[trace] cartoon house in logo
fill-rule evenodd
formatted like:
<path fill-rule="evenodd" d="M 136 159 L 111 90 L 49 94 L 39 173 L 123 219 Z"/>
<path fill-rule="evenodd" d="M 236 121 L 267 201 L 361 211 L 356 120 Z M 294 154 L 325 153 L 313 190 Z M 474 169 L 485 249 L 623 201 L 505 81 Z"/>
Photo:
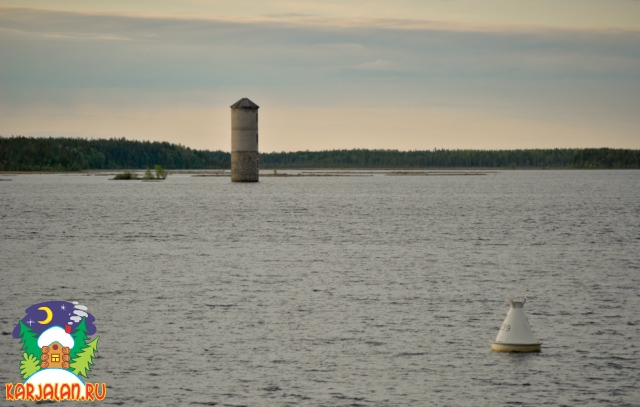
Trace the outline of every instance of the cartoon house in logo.
<path fill-rule="evenodd" d="M 73 337 L 60 327 L 56 326 L 50 328 L 42 333 L 38 339 L 37 343 L 41 350 L 41 368 L 59 368 L 68 369 L 70 366 L 70 352 L 74 345 L 74 341 Z"/>
<path fill-rule="evenodd" d="M 20 373 L 27 382 L 39 380 L 39 376 L 49 378 L 60 378 L 55 382 L 67 381 L 73 375 L 73 380 L 82 383 L 80 376 L 87 378 L 97 351 L 98 337 L 90 338 L 97 331 L 94 324 L 95 318 L 88 311 L 87 307 L 74 302 L 58 301 L 48 301 L 33 305 L 26 309 L 26 316 L 21 319 L 13 330 L 13 337 L 20 340 L 22 345 L 23 359 L 20 364 Z"/>

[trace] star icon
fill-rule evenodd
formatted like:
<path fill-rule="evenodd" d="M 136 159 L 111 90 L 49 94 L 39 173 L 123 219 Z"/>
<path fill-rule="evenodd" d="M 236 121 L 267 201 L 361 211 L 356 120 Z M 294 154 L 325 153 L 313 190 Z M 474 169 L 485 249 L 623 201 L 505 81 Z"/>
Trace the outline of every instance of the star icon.
<path fill-rule="evenodd" d="M 36 321 L 34 321 L 30 318 L 28 322 L 27 320 L 27 325 L 28 323 L 31 328 L 31 325 Z"/>
<path fill-rule="evenodd" d="M 64 304 L 62 305 L 61 306 L 61 310 L 65 310 L 66 308 Z"/>

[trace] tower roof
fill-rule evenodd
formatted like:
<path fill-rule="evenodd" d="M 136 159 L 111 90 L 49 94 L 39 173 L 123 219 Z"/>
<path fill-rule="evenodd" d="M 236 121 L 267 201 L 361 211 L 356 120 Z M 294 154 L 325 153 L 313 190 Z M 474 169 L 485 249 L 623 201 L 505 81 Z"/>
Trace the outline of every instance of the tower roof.
<path fill-rule="evenodd" d="M 257 109 L 260 107 L 247 98 L 243 98 L 238 101 L 229 107 L 233 109 Z"/>

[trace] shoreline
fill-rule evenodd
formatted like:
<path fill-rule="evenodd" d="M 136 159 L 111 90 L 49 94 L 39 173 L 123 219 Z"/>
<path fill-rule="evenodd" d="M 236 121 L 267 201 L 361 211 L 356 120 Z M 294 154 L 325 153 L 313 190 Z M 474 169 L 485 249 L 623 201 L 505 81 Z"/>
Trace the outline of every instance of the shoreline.
<path fill-rule="evenodd" d="M 491 167 L 427 167 L 425 168 L 364 168 L 360 169 L 348 168 L 297 168 L 275 169 L 277 171 L 291 171 L 303 173 L 314 173 L 314 177 L 319 173 L 352 173 L 361 175 L 364 173 L 375 174 L 388 173 L 393 172 L 397 175 L 413 175 L 413 173 L 422 173 L 429 172 L 436 173 L 449 172 L 453 175 L 458 175 L 462 172 L 470 172 L 474 175 L 481 172 L 516 171 L 636 171 L 640 169 L 634 168 L 592 168 L 566 168 L 562 167 L 556 168 L 513 168 Z M 39 170 L 33 171 L 0 171 L 0 176 L 5 175 L 44 175 L 51 174 L 97 176 L 106 176 L 124 172 L 139 172 L 143 173 L 146 169 L 120 169 L 110 170 L 98 169 L 94 170 L 66 171 L 43 171 Z M 210 169 L 176 169 L 167 171 L 176 174 L 214 176 L 230 176 L 230 170 Z M 298 174 L 272 174 L 273 169 L 264 169 L 260 171 L 269 171 L 269 173 L 261 173 L 260 176 L 289 176 Z"/>

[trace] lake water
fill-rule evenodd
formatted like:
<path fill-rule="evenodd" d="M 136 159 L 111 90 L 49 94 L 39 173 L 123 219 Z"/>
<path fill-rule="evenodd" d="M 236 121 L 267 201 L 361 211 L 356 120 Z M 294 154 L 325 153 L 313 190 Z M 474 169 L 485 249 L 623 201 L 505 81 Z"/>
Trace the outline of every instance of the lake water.
<path fill-rule="evenodd" d="M 232 184 L 229 179 L 171 174 L 165 182 L 111 181 L 104 175 L 3 175 L 13 181 L 0 183 L 0 382 L 20 382 L 20 343 L 9 334 L 30 304 L 55 299 L 81 302 L 96 318 L 100 346 L 89 380 L 109 385 L 104 405 L 175 406 L 441 406 L 640 405 L 640 171 L 501 171 L 479 176 L 262 177 L 259 184 Z M 495 354 L 489 350 L 508 309 L 507 297 L 527 296 L 525 311 L 536 337 L 545 343 L 540 354 Z"/>

